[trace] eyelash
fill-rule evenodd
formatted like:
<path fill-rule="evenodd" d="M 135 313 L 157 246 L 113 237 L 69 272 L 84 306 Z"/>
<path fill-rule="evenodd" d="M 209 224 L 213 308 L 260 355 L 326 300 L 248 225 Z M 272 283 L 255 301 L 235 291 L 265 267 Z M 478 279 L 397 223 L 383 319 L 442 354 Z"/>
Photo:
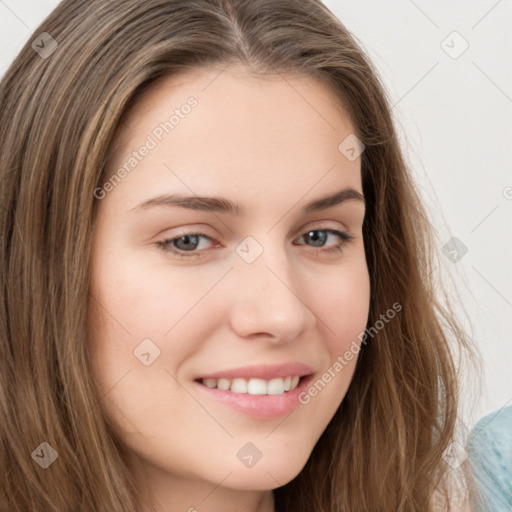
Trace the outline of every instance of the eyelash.
<path fill-rule="evenodd" d="M 195 257 L 200 256 L 200 252 L 196 251 L 185 251 L 177 249 L 170 244 L 175 241 L 186 236 L 197 236 L 201 238 L 205 238 L 215 242 L 217 241 L 202 233 L 191 232 L 181 234 L 177 237 L 155 242 L 156 246 L 165 252 L 169 252 L 179 257 Z M 324 232 L 336 235 L 343 241 L 327 249 L 323 249 L 322 247 L 313 247 L 313 249 L 317 249 L 316 253 L 326 253 L 330 255 L 334 255 L 344 250 L 346 245 L 353 241 L 354 237 L 348 233 L 332 229 L 324 228 L 315 228 L 307 231 L 300 236 L 302 237 L 312 232 Z"/>

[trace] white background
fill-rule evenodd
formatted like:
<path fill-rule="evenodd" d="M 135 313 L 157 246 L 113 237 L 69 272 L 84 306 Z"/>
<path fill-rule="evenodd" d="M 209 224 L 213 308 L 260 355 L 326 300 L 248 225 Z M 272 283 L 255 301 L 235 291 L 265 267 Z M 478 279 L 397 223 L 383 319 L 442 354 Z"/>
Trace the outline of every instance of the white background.
<path fill-rule="evenodd" d="M 455 264 L 445 258 L 446 267 L 456 282 L 463 305 L 469 315 L 469 321 L 463 320 L 483 356 L 485 376 L 480 396 L 468 392 L 465 399 L 476 407 L 466 419 L 469 427 L 481 416 L 512 403 L 512 222 L 512 0 L 429 0 L 392 0 L 384 2 L 376 0 L 325 0 L 326 4 L 355 36 L 373 61 L 389 93 L 401 140 L 439 238 L 440 248 L 454 235 L 468 247 L 468 253 Z M 0 77 L 4 74 L 12 59 L 58 2 L 53 0 L 0 0 Z M 458 55 L 467 44 L 467 50 Z"/>

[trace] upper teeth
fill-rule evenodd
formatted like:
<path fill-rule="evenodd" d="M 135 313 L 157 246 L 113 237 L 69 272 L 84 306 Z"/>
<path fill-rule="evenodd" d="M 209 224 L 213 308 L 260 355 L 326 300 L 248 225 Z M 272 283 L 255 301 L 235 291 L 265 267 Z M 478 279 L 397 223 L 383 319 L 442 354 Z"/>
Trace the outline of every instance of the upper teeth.
<path fill-rule="evenodd" d="M 275 395 L 282 394 L 287 391 L 290 391 L 296 388 L 300 379 L 299 375 L 282 378 L 275 378 L 267 381 L 267 380 L 257 378 L 247 379 L 242 378 L 226 379 L 222 378 L 218 379 L 202 379 L 202 384 L 210 388 L 217 388 L 221 390 L 229 390 L 234 393 L 247 393 L 253 395 L 266 395 L 264 394 Z"/>

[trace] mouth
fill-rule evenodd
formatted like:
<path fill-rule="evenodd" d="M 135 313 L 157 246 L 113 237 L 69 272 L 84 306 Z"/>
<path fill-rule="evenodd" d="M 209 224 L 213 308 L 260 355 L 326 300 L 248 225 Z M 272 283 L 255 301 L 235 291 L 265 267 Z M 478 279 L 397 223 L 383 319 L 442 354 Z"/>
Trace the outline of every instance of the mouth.
<path fill-rule="evenodd" d="M 253 376 L 255 372 L 250 370 L 251 376 L 234 376 L 233 372 L 224 372 L 224 377 L 219 374 L 198 378 L 193 381 L 199 395 L 209 402 L 216 408 L 220 407 L 221 413 L 227 408 L 238 413 L 257 419 L 269 419 L 287 416 L 304 403 L 299 400 L 315 377 L 310 368 L 306 371 L 303 367 L 295 373 L 291 372 L 287 375 L 275 377 L 275 372 L 260 372 L 258 376 Z M 233 374 L 226 377 L 225 373 Z"/>
<path fill-rule="evenodd" d="M 221 378 L 217 379 L 213 378 L 196 379 L 196 382 L 210 389 L 217 389 L 223 391 L 228 391 L 234 394 L 247 394 L 255 396 L 260 395 L 282 395 L 296 389 L 301 381 L 308 376 L 291 375 L 284 378 L 280 377 L 267 380 L 260 378 L 235 378 L 231 379 L 225 378 Z"/>

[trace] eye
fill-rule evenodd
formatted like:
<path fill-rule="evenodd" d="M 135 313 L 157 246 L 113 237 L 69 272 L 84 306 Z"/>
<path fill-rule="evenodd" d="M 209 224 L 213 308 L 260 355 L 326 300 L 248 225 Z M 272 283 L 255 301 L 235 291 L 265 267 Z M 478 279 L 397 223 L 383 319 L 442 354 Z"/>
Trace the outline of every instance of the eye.
<path fill-rule="evenodd" d="M 303 239 L 313 244 L 312 247 L 317 249 L 315 253 L 323 253 L 332 254 L 340 252 L 349 243 L 353 240 L 353 236 L 348 233 L 332 229 L 317 228 L 308 231 L 301 236 L 298 240 Z M 156 242 L 155 245 L 164 251 L 169 252 L 179 257 L 197 257 L 201 255 L 197 250 L 199 248 L 201 240 L 217 241 L 202 233 L 188 232 L 177 237 Z M 338 237 L 338 241 L 328 248 L 324 248 L 330 236 Z"/>
<path fill-rule="evenodd" d="M 205 234 L 199 233 L 187 233 L 178 237 L 156 242 L 156 245 L 165 251 L 168 251 L 175 254 L 180 257 L 199 256 L 195 253 L 200 244 L 200 240 L 204 239 L 213 240 Z"/>
<path fill-rule="evenodd" d="M 332 229 L 316 228 L 305 233 L 300 237 L 313 243 L 313 247 L 320 248 L 316 253 L 327 253 L 332 254 L 340 252 L 344 249 L 346 244 L 350 243 L 353 239 L 353 236 L 348 233 Z M 325 243 L 328 239 L 329 235 L 334 235 L 338 238 L 338 242 L 326 249 L 322 249 L 325 247 Z"/>

